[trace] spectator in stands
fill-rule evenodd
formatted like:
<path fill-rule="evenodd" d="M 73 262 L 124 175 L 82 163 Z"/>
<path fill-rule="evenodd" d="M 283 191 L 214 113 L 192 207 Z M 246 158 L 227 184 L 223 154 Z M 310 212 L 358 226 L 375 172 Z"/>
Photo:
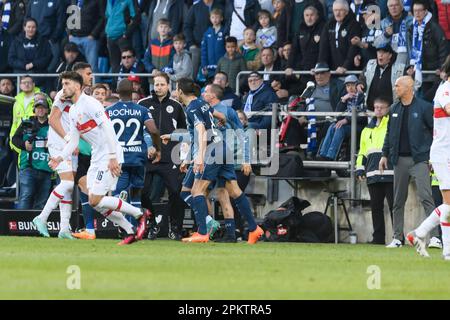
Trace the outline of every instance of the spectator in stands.
<path fill-rule="evenodd" d="M 246 64 L 244 59 L 241 54 L 238 53 L 237 39 L 231 36 L 225 40 L 225 44 L 226 52 L 224 56 L 218 60 L 217 72 L 225 72 L 228 76 L 230 86 L 234 92 L 236 89 L 236 79 L 238 72 L 246 70 Z"/>
<path fill-rule="evenodd" d="M 273 0 L 274 9 L 273 18 L 273 22 L 275 27 L 277 31 L 277 40 L 275 46 L 278 50 L 278 55 L 281 56 L 282 54 L 282 47 L 289 39 L 288 30 L 292 13 L 292 8 L 290 0 Z"/>
<path fill-rule="evenodd" d="M 301 93 L 303 89 L 302 84 L 297 76 L 292 74 L 286 74 L 282 78 L 283 85 L 281 86 L 288 92 L 288 96 Z M 290 42 L 286 42 L 285 44 L 281 46 L 281 55 L 279 61 L 280 70 L 286 70 L 288 65 L 289 58 L 291 54 L 292 50 L 292 45 Z"/>
<path fill-rule="evenodd" d="M 218 61 L 225 53 L 225 28 L 223 24 L 223 11 L 216 8 L 211 10 L 210 15 L 210 21 L 212 25 L 207 30 L 204 34 L 201 44 L 201 61 L 198 79 L 205 79 L 201 82 L 205 82 L 204 80 L 208 80 L 213 77 L 216 71 Z"/>
<path fill-rule="evenodd" d="M 405 65 L 395 60 L 395 53 L 389 44 L 387 44 L 383 47 L 377 48 L 377 58 L 369 61 L 360 77 L 360 83 L 358 86 L 360 91 L 366 91 L 366 101 L 367 109 L 373 111 L 374 109 L 374 102 L 376 98 L 382 96 L 392 104 L 393 102 L 398 100 L 394 88 L 395 81 L 404 74 L 405 69 Z"/>
<path fill-rule="evenodd" d="M 45 0 L 40 1 L 29 1 L 27 9 L 27 18 L 31 18 L 35 19 L 38 28 L 38 32 L 41 37 L 49 41 L 51 52 L 47 52 L 52 56 L 50 63 L 46 64 L 46 68 L 49 72 L 53 72 L 56 68 L 60 58 L 61 52 L 60 44 L 65 30 L 66 14 L 67 3 L 65 1 Z"/>
<path fill-rule="evenodd" d="M 144 44 L 146 47 L 148 39 L 153 39 L 158 37 L 157 27 L 157 23 L 161 18 L 169 19 L 171 31 L 171 35 L 176 35 L 183 32 L 183 25 L 185 17 L 187 14 L 187 7 L 183 0 L 160 0 L 158 1 L 151 1 L 148 11 L 146 11 L 148 17 L 148 21 L 145 40 Z"/>
<path fill-rule="evenodd" d="M 6 32 L 9 36 L 14 37 L 18 35 L 22 30 L 23 18 L 24 20 L 26 10 L 26 6 L 25 1 L 19 0 L 2 0 L 0 3 L 0 16 L 2 23 L 0 30 L 0 34 Z"/>
<path fill-rule="evenodd" d="M 407 31 L 412 25 L 413 19 L 404 9 L 402 0 L 387 0 L 388 13 L 389 12 L 388 16 L 381 21 L 381 28 L 383 33 L 374 39 L 374 47 L 381 47 L 388 43 L 389 43 L 394 51 L 397 55 L 397 62 L 404 64 L 409 64 L 408 56 L 407 35 Z"/>
<path fill-rule="evenodd" d="M 256 72 L 249 73 L 248 81 L 248 85 L 250 90 L 244 100 L 244 113 L 259 111 L 263 112 L 266 111 L 271 111 L 271 104 L 278 102 L 278 98 L 271 86 L 265 83 L 260 73 Z M 261 116 L 255 115 L 249 118 L 248 127 L 255 129 L 271 129 L 271 116 Z"/>
<path fill-rule="evenodd" d="M 333 161 L 337 159 L 338 154 L 344 140 L 350 137 L 351 129 L 351 116 L 342 117 L 342 116 L 337 118 L 337 122 L 329 126 L 328 130 L 319 150 L 319 155 L 325 160 Z M 345 78 L 344 85 L 345 83 L 346 93 L 341 98 L 336 109 L 337 112 L 351 112 L 355 107 L 359 113 L 360 112 L 365 110 L 364 105 L 364 94 L 357 91 L 358 78 L 354 75 L 350 75 Z M 367 123 L 367 118 L 363 117 L 358 117 L 357 124 L 360 133 Z"/>
<path fill-rule="evenodd" d="M 12 142 L 16 148 L 21 150 L 18 164 L 19 166 L 19 200 L 17 205 L 17 209 L 25 210 L 32 209 L 43 209 L 51 190 L 51 182 L 52 170 L 48 167 L 49 156 L 47 146 L 47 139 L 49 126 L 48 121 L 49 105 L 47 98 L 44 94 L 38 93 L 35 98 L 33 106 L 35 117 L 31 118 L 27 121 L 23 121 L 17 129 L 12 138 Z"/>
<path fill-rule="evenodd" d="M 288 23 L 288 29 L 285 31 L 288 35 L 288 39 L 294 40 L 296 35 L 300 33 L 300 27 L 305 21 L 305 12 L 308 7 L 312 7 L 316 9 L 315 12 L 317 15 L 317 21 L 325 21 L 325 10 L 323 5 L 321 1 L 317 0 L 305 0 L 303 1 L 294 1 L 291 5 L 292 9 L 291 10 L 292 12 L 290 21 Z M 314 63 L 310 69 L 314 67 Z"/>
<path fill-rule="evenodd" d="M 277 31 L 276 27 L 272 23 L 272 17 L 269 11 L 265 10 L 258 11 L 258 17 L 259 27 L 256 33 L 256 45 L 260 48 L 272 47 L 276 44 L 277 40 Z"/>
<path fill-rule="evenodd" d="M 100 102 L 104 105 L 105 100 L 107 96 L 107 89 L 105 85 L 101 83 L 98 83 L 93 86 L 92 85 L 91 92 L 92 92 L 91 96 L 98 100 Z"/>
<path fill-rule="evenodd" d="M 193 74 L 197 75 L 200 64 L 201 56 L 201 44 L 203 36 L 210 25 L 210 13 L 215 7 L 224 11 L 224 1 L 218 0 L 202 0 L 195 3 L 189 10 L 186 19 L 184 23 L 183 32 L 186 38 L 187 46 L 191 54 L 193 66 Z"/>
<path fill-rule="evenodd" d="M 238 39 L 239 41 L 243 39 L 243 32 L 245 28 L 252 27 L 255 31 L 257 28 L 257 15 L 261 8 L 258 0 L 235 0 L 231 1 L 227 1 L 226 3 L 225 16 L 226 26 L 226 31 L 225 33 Z"/>
<path fill-rule="evenodd" d="M 256 45 L 256 36 L 255 31 L 249 27 L 244 30 L 244 39 L 243 43 L 240 48 L 240 51 L 243 56 L 247 66 L 247 70 L 256 71 L 260 68 L 261 64 L 260 55 L 260 49 Z"/>
<path fill-rule="evenodd" d="M 16 100 L 13 107 L 13 119 L 11 128 L 10 133 L 10 144 L 11 148 L 18 153 L 20 153 L 20 149 L 17 148 L 13 145 L 11 140 L 13 136 L 23 119 L 29 119 L 33 114 L 34 94 L 41 91 L 37 86 L 36 88 L 33 78 L 30 76 L 23 76 L 20 80 L 20 92 L 15 98 Z"/>
<path fill-rule="evenodd" d="M 147 0 L 136 0 L 137 11 L 139 12 L 139 23 L 133 33 L 131 41 L 132 43 L 132 47 L 135 49 L 138 59 L 141 60 L 145 51 L 147 39 L 151 38 L 147 38 L 148 18 L 148 14 L 150 3 L 155 1 Z"/>
<path fill-rule="evenodd" d="M 227 106 L 231 106 L 233 109 L 237 110 L 242 109 L 242 102 L 240 98 L 236 95 L 230 87 L 228 81 L 228 77 L 226 73 L 224 72 L 218 72 L 214 77 L 213 83 L 219 85 L 224 91 L 222 102 L 224 104 Z"/>
<path fill-rule="evenodd" d="M 118 73 L 120 66 L 120 54 L 123 49 L 131 47 L 131 38 L 134 31 L 140 23 L 140 18 L 136 4 L 133 0 L 107 0 L 106 10 L 105 12 L 106 24 L 105 31 L 107 38 L 107 44 L 111 68 L 113 73 Z"/>
<path fill-rule="evenodd" d="M 276 57 L 276 53 L 275 49 L 271 48 L 263 48 L 261 52 L 261 62 L 262 66 L 261 66 L 259 71 L 269 72 L 272 71 L 281 71 L 279 61 Z M 279 99 L 287 99 L 289 94 L 284 85 L 284 75 L 278 75 L 264 74 L 263 78 L 266 83 L 271 86 L 276 93 Z"/>
<path fill-rule="evenodd" d="M 174 83 L 179 79 L 184 78 L 188 78 L 193 79 L 192 69 L 193 70 L 191 57 L 186 49 L 185 51 L 185 38 L 183 34 L 178 34 L 173 39 L 174 43 L 174 47 L 175 53 L 172 59 L 172 62 L 168 69 L 166 70 L 163 67 L 163 71 L 168 71 L 167 72 L 169 77 Z"/>
<path fill-rule="evenodd" d="M 318 10 L 315 6 L 310 5 L 305 8 L 303 21 L 301 22 L 297 32 L 293 39 L 293 47 L 288 59 L 286 74 L 288 76 L 292 75 L 292 70 L 312 70 L 316 64 L 319 56 L 320 41 L 322 32 L 325 22 L 320 18 L 320 14 Z M 301 87 L 305 87 L 308 81 L 312 80 L 312 76 L 306 75 L 301 75 L 300 80 L 302 84 Z"/>
<path fill-rule="evenodd" d="M 37 22 L 32 18 L 27 18 L 24 23 L 24 32 L 13 41 L 9 50 L 8 57 L 8 63 L 12 66 L 14 73 L 47 73 L 47 68 L 52 58 L 51 55 L 51 49 L 48 41 L 41 37 L 37 31 Z"/>
<path fill-rule="evenodd" d="M 7 57 L 10 46 L 11 38 L 7 33 L 7 32 L 1 29 L 1 26 L 0 28 L 0 56 L 3 57 Z M 8 63 L 8 59 L 0 59 L 0 73 L 8 73 L 9 70 L 10 72 L 10 64 Z"/>
<path fill-rule="evenodd" d="M 0 94 L 12 97 L 15 95 L 14 92 L 14 86 L 11 79 L 7 78 L 0 78 Z"/>
<path fill-rule="evenodd" d="M 137 60 L 136 55 L 134 49 L 130 48 L 123 48 L 121 52 L 121 62 L 119 72 L 120 74 L 124 74 L 145 73 L 146 71 L 145 67 L 143 63 Z M 144 92 L 148 92 L 148 82 L 147 78 L 142 78 L 140 82 Z M 122 80 L 125 76 L 119 76 L 118 81 Z"/>
<path fill-rule="evenodd" d="M 351 44 L 351 39 L 356 36 L 361 37 L 361 26 L 355 19 L 353 14 L 349 12 L 349 6 L 347 0 L 336 0 L 333 4 L 333 17 L 325 25 L 321 36 L 319 57 L 318 61 L 328 63 L 331 69 L 336 71 L 339 74 L 343 74 L 348 70 L 355 70 L 354 59 L 359 52 L 359 48 Z"/>
<path fill-rule="evenodd" d="M 379 169 L 382 174 L 388 167 L 388 158 L 394 167 L 394 197 L 393 214 L 394 234 L 392 242 L 386 247 L 391 248 L 397 248 L 402 246 L 404 242 L 404 211 L 407 198 L 410 178 L 414 178 L 416 184 L 418 197 L 426 213 L 433 213 L 434 205 L 431 188 L 429 166 L 428 162 L 433 133 L 433 105 L 415 96 L 414 91 L 414 80 L 409 76 L 403 76 L 396 80 L 395 88 L 399 101 L 391 106 L 387 132 L 383 147 L 383 155 L 379 164 Z M 438 236 L 436 229 L 430 236 Z"/>
<path fill-rule="evenodd" d="M 137 76 L 130 75 L 129 77 L 128 75 L 128 80 L 132 81 L 133 91 L 139 93 L 139 95 L 144 96 L 145 96 L 145 92 L 142 87 L 141 80 L 141 78 Z M 104 85 L 106 85 L 105 83 Z M 107 94 L 108 96 L 108 93 Z"/>
<path fill-rule="evenodd" d="M 164 68 L 169 67 L 170 62 L 172 59 L 174 54 L 173 41 L 170 35 L 170 23 L 168 19 L 159 19 L 157 29 L 158 33 L 158 37 L 150 40 L 150 44 L 145 53 L 143 61 L 145 66 L 145 70 L 150 73 L 155 74 L 159 72 Z"/>
<path fill-rule="evenodd" d="M 318 63 L 313 70 L 314 77 L 316 85 L 311 98 L 314 98 L 315 111 L 322 112 L 331 112 L 335 111 L 340 100 L 341 94 L 343 90 L 343 82 L 335 78 L 331 78 L 330 70 L 328 65 L 324 63 Z"/>
<path fill-rule="evenodd" d="M 432 19 L 432 14 L 429 10 L 429 3 L 425 0 L 415 0 L 413 3 L 413 12 L 414 18 L 413 23 L 408 30 L 407 35 L 410 58 L 410 64 L 412 67 L 408 68 L 407 72 L 410 76 L 414 72 L 416 84 L 416 88 L 421 87 L 422 95 L 431 97 L 430 102 L 434 97 L 434 91 L 430 95 L 427 91 L 433 87 L 433 82 L 437 79 L 440 72 L 440 68 L 443 64 L 447 55 L 447 49 L 445 35 L 438 23 Z M 422 74 L 422 70 L 428 70 L 435 71 L 435 74 Z"/>
<path fill-rule="evenodd" d="M 389 118 L 389 107 L 392 103 L 387 99 L 381 97 L 374 100 L 374 108 L 375 116 L 366 128 L 362 132 L 360 140 L 360 147 L 356 164 L 356 174 L 360 182 L 362 182 L 367 179 L 367 186 L 369 191 L 372 216 L 373 230 L 374 230 L 372 244 L 380 244 L 385 245 L 384 199 L 386 198 L 388 204 L 392 224 L 393 192 L 393 167 L 389 161 L 388 168 L 381 175 L 378 169 L 378 165 L 382 155 L 381 149 L 382 149 L 387 130 Z"/>
<path fill-rule="evenodd" d="M 356 46 L 360 48 L 360 54 L 356 55 L 354 63 L 356 67 L 365 66 L 369 60 L 376 58 L 376 49 L 374 46 L 374 42 L 376 37 L 380 36 L 383 32 L 380 27 L 378 29 L 376 22 L 381 20 L 380 14 L 377 12 L 369 10 L 371 4 L 367 5 L 362 5 L 359 10 L 362 15 L 363 20 L 362 27 L 362 37 L 355 36 L 355 37 L 351 39 L 351 43 Z"/>
<path fill-rule="evenodd" d="M 55 72 L 59 74 L 60 73 L 66 71 L 71 71 L 74 64 L 78 62 L 84 62 L 84 58 L 80 53 L 78 46 L 72 42 L 68 42 L 64 47 L 63 58 L 57 68 Z M 61 82 L 59 78 L 55 78 L 53 82 L 52 80 L 53 85 L 51 89 L 52 90 L 49 95 L 53 100 L 58 91 L 62 88 Z"/>
<path fill-rule="evenodd" d="M 447 46 L 447 53 L 450 53 L 450 3 L 444 0 L 435 0 L 435 1 L 437 8 L 437 16 L 439 24 L 443 30 L 445 35 Z"/>
<path fill-rule="evenodd" d="M 105 0 L 71 0 L 71 5 L 77 5 L 80 9 L 80 23 L 78 29 L 76 24 L 68 28 L 69 41 L 75 43 L 88 62 L 92 67 L 94 73 L 98 72 L 98 65 L 99 39 L 105 28 L 105 14 L 106 4 Z"/>
<path fill-rule="evenodd" d="M 144 98 L 144 96 L 138 92 L 137 91 L 133 91 L 132 94 L 132 100 L 134 103 L 138 103 L 140 100 Z"/>

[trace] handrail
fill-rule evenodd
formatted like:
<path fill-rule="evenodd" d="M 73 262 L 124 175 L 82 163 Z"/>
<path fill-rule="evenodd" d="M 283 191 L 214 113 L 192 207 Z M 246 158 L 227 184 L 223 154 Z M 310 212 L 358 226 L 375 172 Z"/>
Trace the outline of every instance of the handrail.
<path fill-rule="evenodd" d="M 255 71 L 241 71 L 237 74 L 236 79 L 236 94 L 239 95 L 239 87 L 240 81 L 239 81 L 241 76 L 244 75 L 251 73 Z M 329 72 L 333 75 L 339 75 L 343 76 L 353 74 L 357 75 L 358 74 L 362 74 L 362 70 L 347 70 L 344 74 L 338 73 L 335 71 L 331 71 Z M 256 71 L 259 73 L 265 75 L 265 74 L 274 75 L 286 75 L 285 71 Z M 300 70 L 302 71 L 296 70 L 298 71 L 293 71 L 292 74 L 297 75 L 313 75 L 313 72 L 310 70 Z M 431 70 L 422 70 L 422 74 L 435 74 L 436 72 L 437 71 Z"/>

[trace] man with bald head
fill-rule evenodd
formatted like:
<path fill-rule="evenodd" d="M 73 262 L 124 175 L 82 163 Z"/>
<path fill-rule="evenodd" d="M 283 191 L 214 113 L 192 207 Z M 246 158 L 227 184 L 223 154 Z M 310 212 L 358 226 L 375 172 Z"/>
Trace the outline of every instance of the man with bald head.
<path fill-rule="evenodd" d="M 379 168 L 381 174 L 387 173 L 388 157 L 394 167 L 394 201 L 393 210 L 394 240 L 386 247 L 391 248 L 401 247 L 404 242 L 404 209 L 408 194 L 408 188 L 410 177 L 414 178 L 417 188 L 417 195 L 426 213 L 433 212 L 434 208 L 430 179 L 430 173 L 428 164 L 433 132 L 433 106 L 428 102 L 419 98 L 414 95 L 414 80 L 409 76 L 403 76 L 396 80 L 394 89 L 399 100 L 391 106 L 390 110 L 388 127 L 382 152 L 383 156 L 380 161 Z"/>

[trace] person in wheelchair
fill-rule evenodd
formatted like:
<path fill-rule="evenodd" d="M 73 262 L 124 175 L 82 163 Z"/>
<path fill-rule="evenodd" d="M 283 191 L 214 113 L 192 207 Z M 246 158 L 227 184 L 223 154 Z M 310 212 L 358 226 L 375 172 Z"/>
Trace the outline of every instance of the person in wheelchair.
<path fill-rule="evenodd" d="M 342 144 L 346 138 L 349 138 L 351 133 L 351 116 L 346 116 L 344 117 L 338 117 L 337 122 L 329 126 L 325 137 L 319 149 L 319 157 L 323 160 L 335 161 L 337 157 Z M 345 78 L 344 85 L 345 83 L 346 94 L 341 97 L 336 109 L 337 112 L 350 112 L 356 107 L 358 112 L 365 111 L 364 98 L 364 94 L 359 92 L 357 89 L 358 80 L 355 75 L 350 75 Z M 357 125 L 359 133 L 367 124 L 367 117 L 359 117 Z"/>

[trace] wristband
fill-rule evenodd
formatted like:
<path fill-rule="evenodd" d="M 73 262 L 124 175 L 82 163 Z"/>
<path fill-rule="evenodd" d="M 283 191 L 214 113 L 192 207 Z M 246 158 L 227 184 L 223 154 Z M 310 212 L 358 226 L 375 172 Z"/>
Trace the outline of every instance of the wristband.
<path fill-rule="evenodd" d="M 70 138 L 70 135 L 68 134 L 66 135 L 65 135 L 63 139 L 67 142 L 69 142 Z"/>

